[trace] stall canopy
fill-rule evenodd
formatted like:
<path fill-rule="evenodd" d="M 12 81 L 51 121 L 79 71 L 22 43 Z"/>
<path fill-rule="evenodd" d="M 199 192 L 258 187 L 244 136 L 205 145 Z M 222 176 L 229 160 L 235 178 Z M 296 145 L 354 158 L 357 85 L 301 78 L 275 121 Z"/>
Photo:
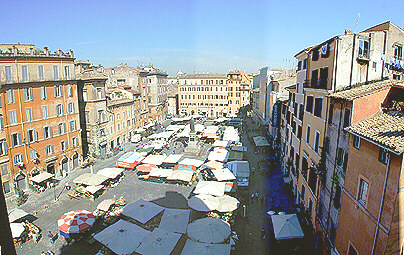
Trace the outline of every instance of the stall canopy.
<path fill-rule="evenodd" d="M 138 221 L 143 224 L 144 224 L 161 212 L 165 209 L 164 208 L 154 203 L 141 199 L 136 202 L 131 204 L 130 204 L 123 208 L 122 214 Z"/>
<path fill-rule="evenodd" d="M 162 155 L 149 155 L 141 162 L 144 163 L 153 164 L 159 166 L 157 165 L 161 165 L 164 160 L 165 160 L 166 156 Z"/>
<path fill-rule="evenodd" d="M 175 171 L 179 170 L 180 171 L 187 171 L 196 172 L 196 167 L 193 165 L 189 165 L 179 164 L 175 166 L 174 169 Z"/>
<path fill-rule="evenodd" d="M 37 183 L 40 183 L 51 178 L 52 176 L 53 178 L 53 175 L 47 172 L 41 172 L 41 173 L 35 176 L 30 178 L 30 181 Z"/>
<path fill-rule="evenodd" d="M 193 171 L 181 170 L 175 170 L 177 171 L 173 171 L 170 176 L 167 177 L 167 180 L 178 181 L 186 182 L 190 182 L 192 180 L 194 173 Z"/>
<path fill-rule="evenodd" d="M 220 148 L 215 148 L 214 150 L 210 152 L 208 156 L 208 160 L 211 161 L 227 162 L 227 161 L 229 157 L 229 152 L 225 149 L 220 149 L 224 147 L 218 147 Z"/>
<path fill-rule="evenodd" d="M 201 194 L 191 197 L 188 201 L 188 206 L 196 211 L 207 212 L 216 210 L 219 206 L 220 202 L 219 201 L 216 197 L 209 195 Z"/>
<path fill-rule="evenodd" d="M 217 180 L 218 181 L 222 181 L 235 180 L 236 178 L 232 172 L 227 168 L 224 168 L 220 169 L 213 169 L 211 170 Z"/>
<path fill-rule="evenodd" d="M 147 237 L 152 233 L 144 229 L 137 225 L 121 219 L 121 220 L 99 232 L 93 238 L 111 250 L 115 253 L 121 255 L 132 254 L 136 249 L 144 240 Z"/>
<path fill-rule="evenodd" d="M 105 186 L 101 185 L 96 185 L 98 186 L 89 186 L 85 187 L 84 191 L 87 192 L 92 193 L 90 194 L 95 194 L 95 193 L 100 190 Z"/>
<path fill-rule="evenodd" d="M 178 209 L 166 208 L 161 219 L 160 223 L 159 228 L 174 232 L 179 233 L 185 234 L 186 232 L 187 226 L 189 222 L 190 212 L 190 210 Z"/>
<path fill-rule="evenodd" d="M 273 224 L 275 237 L 277 240 L 288 239 L 299 238 L 303 238 L 304 234 L 301 227 L 296 214 L 289 214 L 285 215 L 272 215 L 271 218 Z"/>
<path fill-rule="evenodd" d="M 245 178 L 249 177 L 250 173 L 249 165 L 248 161 L 234 161 L 227 163 L 227 168 L 237 177 L 243 177 Z"/>
<path fill-rule="evenodd" d="M 193 193 L 198 194 L 205 194 L 217 196 L 223 196 L 224 194 L 225 187 L 225 183 L 221 182 L 211 181 L 199 181 L 197 184 Z"/>
<path fill-rule="evenodd" d="M 114 204 L 115 204 L 115 200 L 112 199 L 108 199 L 103 201 L 99 204 L 98 203 L 97 209 L 100 210 L 104 211 L 108 211 L 110 207 Z"/>
<path fill-rule="evenodd" d="M 122 168 L 104 168 L 97 172 L 98 175 L 101 175 L 106 177 L 110 179 L 114 179 L 124 171 Z"/>
<path fill-rule="evenodd" d="M 256 147 L 266 147 L 271 146 L 267 139 L 265 137 L 261 136 L 255 136 L 257 137 L 253 137 L 254 143 Z"/>
<path fill-rule="evenodd" d="M 17 238 L 21 236 L 21 234 L 25 231 L 25 227 L 21 224 L 23 223 L 10 223 L 10 227 L 12 235 L 13 238 Z"/>
<path fill-rule="evenodd" d="M 138 165 L 136 168 L 139 172 L 148 173 L 150 173 L 153 169 L 157 169 L 157 166 L 152 164 L 140 164 L 142 165 Z"/>
<path fill-rule="evenodd" d="M 231 245 L 229 244 L 211 244 L 196 242 L 192 240 L 188 239 L 187 240 L 183 249 L 181 253 L 181 255 L 196 255 L 194 254 L 203 255 L 214 255 L 218 254 L 223 255 L 230 255 L 231 249 Z"/>
<path fill-rule="evenodd" d="M 213 143 L 213 145 L 211 146 L 216 147 L 227 147 L 231 144 L 230 143 L 229 141 L 217 140 Z"/>
<path fill-rule="evenodd" d="M 241 151 L 236 151 L 232 150 L 229 152 L 228 161 L 232 161 L 236 160 L 240 161 L 243 160 L 244 156 L 244 153 Z"/>
<path fill-rule="evenodd" d="M 243 146 L 234 146 L 230 148 L 232 149 L 230 150 L 235 151 L 239 151 L 246 152 L 247 151 L 247 147 Z"/>
<path fill-rule="evenodd" d="M 165 158 L 162 163 L 172 164 L 176 164 L 180 161 L 183 156 L 183 154 L 171 154 Z"/>
<path fill-rule="evenodd" d="M 231 229 L 229 224 L 221 219 L 214 218 L 210 217 L 199 219 L 188 225 L 187 230 L 187 234 L 190 239 L 198 242 L 207 243 L 221 243 L 225 241 L 229 237 L 231 233 Z"/>
<path fill-rule="evenodd" d="M 14 209 L 9 210 L 8 215 L 9 221 L 10 223 L 18 220 L 25 217 L 25 216 L 29 215 L 29 214 L 21 209 L 18 208 L 14 208 Z"/>
<path fill-rule="evenodd" d="M 183 160 L 179 162 L 179 164 L 188 165 L 192 165 L 196 167 L 197 168 L 199 168 L 204 162 L 204 161 L 196 159 L 187 158 L 183 159 Z"/>
<path fill-rule="evenodd" d="M 150 171 L 149 175 L 150 177 L 165 178 L 166 178 L 172 174 L 173 170 L 171 169 L 158 168 L 154 168 Z"/>
<path fill-rule="evenodd" d="M 143 128 L 139 128 L 134 131 L 137 133 L 141 133 L 147 131 Z"/>
<path fill-rule="evenodd" d="M 82 184 L 90 186 L 96 186 L 100 185 L 108 179 L 108 177 L 101 175 L 89 173 L 85 173 L 74 179 L 73 183 Z"/>
<path fill-rule="evenodd" d="M 203 165 L 205 166 L 212 169 L 219 169 L 223 168 L 223 163 L 215 161 L 209 161 Z"/>
<path fill-rule="evenodd" d="M 143 155 L 137 152 L 129 152 L 125 154 L 117 160 L 116 165 L 118 167 L 120 167 L 128 169 L 132 169 L 144 159 Z"/>
<path fill-rule="evenodd" d="M 155 228 L 151 234 L 147 237 L 144 240 L 141 244 L 136 250 L 136 253 L 143 254 L 148 254 L 152 255 L 156 254 L 163 255 L 169 255 L 173 250 L 177 243 L 181 237 L 181 234 L 170 232 L 166 230 L 159 228 Z"/>
<path fill-rule="evenodd" d="M 231 212 L 237 209 L 239 205 L 239 201 L 235 198 L 231 196 L 225 195 L 226 196 L 218 197 L 217 197 L 219 204 L 218 208 L 216 208 L 217 211 L 222 212 Z"/>

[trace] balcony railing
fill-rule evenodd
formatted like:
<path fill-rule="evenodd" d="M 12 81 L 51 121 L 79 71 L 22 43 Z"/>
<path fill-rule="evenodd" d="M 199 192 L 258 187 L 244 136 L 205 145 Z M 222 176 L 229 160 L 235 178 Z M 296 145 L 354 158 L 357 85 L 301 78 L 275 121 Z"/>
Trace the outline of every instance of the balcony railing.
<path fill-rule="evenodd" d="M 306 80 L 304 83 L 304 87 L 306 88 L 323 89 L 327 89 L 328 80 L 327 78 L 325 79 L 316 79 Z"/>

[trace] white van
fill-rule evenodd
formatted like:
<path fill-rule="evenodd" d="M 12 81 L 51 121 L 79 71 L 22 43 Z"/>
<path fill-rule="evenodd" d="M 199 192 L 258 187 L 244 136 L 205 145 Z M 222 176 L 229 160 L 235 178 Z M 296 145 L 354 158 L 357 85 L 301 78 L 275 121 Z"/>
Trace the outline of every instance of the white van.
<path fill-rule="evenodd" d="M 142 135 L 140 134 L 134 134 L 136 135 L 132 135 L 131 140 L 132 143 L 137 143 L 141 141 Z"/>

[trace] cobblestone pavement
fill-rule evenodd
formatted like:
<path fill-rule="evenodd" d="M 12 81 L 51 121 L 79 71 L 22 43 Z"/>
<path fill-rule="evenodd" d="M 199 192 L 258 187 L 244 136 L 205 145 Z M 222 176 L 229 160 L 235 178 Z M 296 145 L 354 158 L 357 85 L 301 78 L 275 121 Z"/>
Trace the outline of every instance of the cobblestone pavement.
<path fill-rule="evenodd" d="M 42 231 L 42 237 L 36 245 L 31 241 L 27 242 L 16 248 L 18 254 L 41 254 L 41 252 L 51 250 L 57 254 L 95 254 L 99 247 L 97 244 L 91 245 L 83 241 L 78 242 L 72 245 L 68 246 L 64 238 L 59 237 L 52 245 L 47 235 L 49 229 L 54 234 L 58 233 L 57 220 L 66 212 L 73 210 L 84 209 L 90 211 L 95 210 L 97 205 L 103 200 L 113 198 L 114 194 L 118 197 L 123 196 L 128 204 L 135 202 L 141 198 L 148 201 L 152 201 L 165 207 L 180 208 L 187 208 L 187 199 L 193 187 L 184 187 L 168 184 L 162 184 L 140 181 L 135 173 L 131 171 L 125 171 L 125 176 L 123 181 L 116 187 L 110 189 L 103 195 L 92 201 L 84 198 L 78 199 L 70 199 L 67 195 L 67 190 L 63 191 L 58 201 L 54 201 L 54 194 L 58 195 L 67 182 L 71 183 L 76 177 L 86 172 L 90 172 L 90 168 L 84 169 L 76 169 L 60 182 L 58 186 L 54 189 L 47 190 L 39 194 L 34 194 L 30 195 L 28 201 L 23 205 L 20 208 L 32 214 L 37 211 L 37 219 L 33 223 L 39 227 Z M 117 155 L 108 159 L 96 162 L 93 168 L 94 172 L 106 167 L 114 167 L 116 160 L 125 152 L 121 152 Z M 125 151 L 134 150 L 134 144 L 125 144 Z"/>

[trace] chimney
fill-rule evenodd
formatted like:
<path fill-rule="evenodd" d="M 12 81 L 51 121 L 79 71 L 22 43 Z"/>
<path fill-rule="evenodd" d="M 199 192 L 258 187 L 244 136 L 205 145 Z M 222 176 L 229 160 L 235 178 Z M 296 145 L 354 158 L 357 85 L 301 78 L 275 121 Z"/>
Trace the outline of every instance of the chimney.
<path fill-rule="evenodd" d="M 29 49 L 30 51 L 30 55 L 34 55 L 34 50 L 31 46 Z"/>
<path fill-rule="evenodd" d="M 12 46 L 13 54 L 16 55 L 18 54 L 18 50 L 16 46 L 14 45 Z"/>
<path fill-rule="evenodd" d="M 63 53 L 61 49 L 58 49 L 57 54 L 58 56 L 62 56 L 62 52 Z"/>
<path fill-rule="evenodd" d="M 349 29 L 345 29 L 345 33 L 343 34 L 348 35 L 352 35 L 353 33 L 352 34 L 352 30 Z"/>
<path fill-rule="evenodd" d="M 46 56 L 49 56 L 49 52 L 48 47 L 44 47 L 44 52 Z"/>
<path fill-rule="evenodd" d="M 69 52 L 70 57 L 73 58 L 74 58 L 74 55 L 73 50 L 70 49 Z"/>

